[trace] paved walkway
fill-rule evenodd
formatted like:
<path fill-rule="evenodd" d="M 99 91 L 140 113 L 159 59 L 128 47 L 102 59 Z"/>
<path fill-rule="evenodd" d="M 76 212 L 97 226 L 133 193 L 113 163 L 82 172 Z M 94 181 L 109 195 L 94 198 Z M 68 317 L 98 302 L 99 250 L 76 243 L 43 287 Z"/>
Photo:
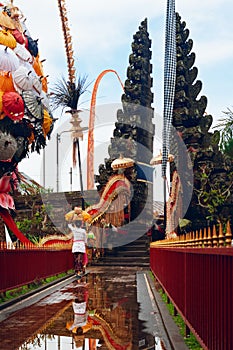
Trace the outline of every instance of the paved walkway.
<path fill-rule="evenodd" d="M 165 305 L 155 287 L 154 281 L 148 269 L 127 267 L 123 266 L 122 269 L 132 270 L 136 274 L 137 292 L 137 300 L 140 305 L 139 319 L 144 322 L 145 330 L 155 338 L 155 345 L 154 350 L 187 350 L 187 348 L 177 326 L 174 322 Z M 0 322 L 7 318 L 14 312 L 35 303 L 39 300 L 61 288 L 76 279 L 73 275 L 53 282 L 48 285 L 33 291 L 29 295 L 25 295 L 15 300 L 0 305 Z M 109 271 L 109 267 L 90 267 L 89 270 L 97 273 L 106 269 Z M 118 273 L 120 273 L 121 268 L 118 266 Z"/>
<path fill-rule="evenodd" d="M 183 338 L 180 333 L 178 327 L 173 320 L 168 310 L 166 304 L 162 300 L 161 295 L 157 291 L 155 287 L 154 282 L 149 271 L 143 271 L 137 273 L 137 291 L 139 300 L 142 306 L 142 310 L 141 311 L 142 317 L 146 320 L 148 329 L 149 332 L 155 336 L 155 343 L 157 339 L 157 348 L 155 347 L 156 350 L 162 349 L 187 350 L 188 348 L 185 343 Z M 164 344 L 160 344 L 160 339 L 164 339 Z"/>

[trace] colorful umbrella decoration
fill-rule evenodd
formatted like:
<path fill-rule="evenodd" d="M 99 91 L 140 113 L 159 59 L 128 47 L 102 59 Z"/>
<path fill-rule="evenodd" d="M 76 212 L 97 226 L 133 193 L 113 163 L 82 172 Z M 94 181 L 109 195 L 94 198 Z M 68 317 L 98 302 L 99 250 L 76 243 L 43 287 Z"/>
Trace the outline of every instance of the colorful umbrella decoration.
<path fill-rule="evenodd" d="M 42 92 L 40 94 L 41 99 L 42 103 L 47 110 L 50 111 L 50 104 L 49 95 L 47 94 L 42 90 Z"/>
<path fill-rule="evenodd" d="M 32 70 L 28 70 L 27 67 L 21 65 L 17 70 L 12 73 L 12 74 L 14 85 L 17 91 L 31 91 L 33 88 L 33 72 Z"/>
<path fill-rule="evenodd" d="M 20 64 L 19 61 L 18 57 L 15 55 L 14 51 L 6 46 L 0 45 L 0 70 L 3 71 L 10 71 L 10 72 L 14 71 L 18 69 Z"/>
<path fill-rule="evenodd" d="M 17 29 L 15 29 L 11 31 L 11 33 L 14 37 L 17 42 L 18 43 L 22 45 L 26 44 L 25 43 L 25 38 L 23 34 L 24 33 L 22 33 Z"/>
<path fill-rule="evenodd" d="M 5 115 L 2 109 L 2 97 L 4 92 L 0 91 L 0 120 L 4 118 L 5 116 Z"/>
<path fill-rule="evenodd" d="M 53 128 L 55 120 L 50 110 L 49 98 L 47 80 L 47 76 L 44 75 L 42 63 L 39 58 L 38 40 L 33 40 L 25 24 L 25 18 L 18 8 L 11 1 L 2 7 L 5 11 L 0 12 L 0 214 L 6 224 L 17 237 L 24 243 L 30 243 L 17 228 L 7 209 L 14 209 L 14 202 L 12 198 L 8 193 L 11 188 L 4 185 L 14 179 L 18 163 L 31 152 L 38 152 L 45 147 Z M 6 175 L 9 176 L 5 182 Z"/>
<path fill-rule="evenodd" d="M 33 63 L 34 64 L 32 64 L 35 71 L 38 76 L 44 76 L 43 65 L 43 63 L 45 60 L 40 61 L 39 55 L 38 55 L 34 58 Z"/>
<path fill-rule="evenodd" d="M 31 64 L 33 63 L 33 59 L 31 54 L 30 53 L 25 47 L 25 46 L 18 43 L 16 43 L 16 45 L 14 49 L 14 53 L 17 55 L 20 60 L 27 62 Z"/>
<path fill-rule="evenodd" d="M 33 40 L 30 36 L 26 35 L 25 36 L 25 46 L 31 54 L 32 56 L 36 57 L 38 54 L 38 40 Z"/>
<path fill-rule="evenodd" d="M 26 109 L 29 114 L 33 117 L 40 120 L 43 118 L 43 105 L 41 101 L 41 98 L 35 95 L 36 94 L 32 91 L 23 91 L 22 93 L 23 101 L 24 99 Z"/>
<path fill-rule="evenodd" d="M 48 91 L 48 89 L 47 76 L 40 78 L 40 80 L 42 84 L 42 89 L 46 94 Z"/>
<path fill-rule="evenodd" d="M 14 37 L 9 31 L 5 30 L 0 30 L 0 44 L 8 47 L 12 49 L 14 49 L 15 48 L 17 43 L 15 38 Z"/>
<path fill-rule="evenodd" d="M 7 28 L 8 29 L 15 29 L 15 25 L 11 18 L 8 16 L 6 12 L 2 11 L 1 13 L 0 11 L 0 26 L 3 27 Z"/>
<path fill-rule="evenodd" d="M 45 137 L 49 132 L 50 132 L 53 121 L 53 118 L 52 118 L 47 110 L 44 110 L 43 121 L 43 132 Z"/>
<path fill-rule="evenodd" d="M 39 58 L 38 40 L 33 40 L 25 24 L 25 18 L 19 9 L 11 1 L 2 7 L 4 11 L 0 12 L 0 179 L 7 173 L 13 173 L 17 166 L 18 162 L 27 156 L 29 152 L 39 152 L 44 147 L 52 132 L 55 120 L 52 115 L 49 105 L 49 94 L 47 94 L 47 76 L 44 75 L 42 63 Z"/>
<path fill-rule="evenodd" d="M 33 75 L 33 88 L 35 92 L 39 95 L 41 94 L 42 90 L 42 79 L 38 77 L 35 75 Z"/>
<path fill-rule="evenodd" d="M 14 85 L 15 87 L 18 92 L 25 91 L 32 91 L 36 92 L 39 96 L 42 91 L 42 85 L 41 78 L 37 76 L 32 66 L 28 65 L 27 66 L 23 65 L 20 65 L 20 66 L 17 70 L 12 73 Z"/>
<path fill-rule="evenodd" d="M 3 111 L 8 117 L 14 121 L 20 120 L 23 118 L 24 114 L 24 102 L 21 96 L 16 92 L 5 92 L 2 97 L 2 107 Z"/>

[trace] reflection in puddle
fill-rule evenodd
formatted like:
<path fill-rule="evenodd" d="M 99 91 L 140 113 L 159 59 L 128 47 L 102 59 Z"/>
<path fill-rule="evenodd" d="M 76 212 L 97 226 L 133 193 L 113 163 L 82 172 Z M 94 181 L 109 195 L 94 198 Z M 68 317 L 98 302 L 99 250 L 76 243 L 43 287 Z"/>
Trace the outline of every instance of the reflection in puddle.
<path fill-rule="evenodd" d="M 106 270 L 96 273 L 90 273 L 81 281 L 75 281 L 31 306 L 14 313 L 7 319 L 0 323 L 0 350 L 27 350 L 31 349 L 42 350 L 57 350 L 84 349 L 88 350 L 107 349 L 125 350 L 132 349 L 166 349 L 159 345 L 159 339 L 155 342 L 155 336 L 145 333 L 144 322 L 138 319 L 140 306 L 137 300 L 136 272 L 128 269 L 123 271 L 112 270 L 107 275 Z"/>

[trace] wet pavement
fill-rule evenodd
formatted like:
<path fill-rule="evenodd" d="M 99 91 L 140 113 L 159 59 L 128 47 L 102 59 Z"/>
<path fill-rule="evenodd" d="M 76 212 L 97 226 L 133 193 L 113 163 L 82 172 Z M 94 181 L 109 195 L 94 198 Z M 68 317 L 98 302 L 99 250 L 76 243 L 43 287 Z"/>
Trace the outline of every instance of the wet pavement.
<path fill-rule="evenodd" d="M 45 350 L 57 350 L 84 349 L 88 350 L 105 349 L 127 350 L 142 349 L 170 350 L 176 348 L 180 350 L 186 348 L 175 330 L 178 343 L 178 348 L 172 344 L 172 339 L 164 324 L 164 320 L 155 297 L 155 292 L 149 272 L 144 269 L 125 267 L 110 268 L 90 267 L 88 275 L 80 282 L 73 276 L 62 282 L 35 294 L 29 298 L 0 311 L 0 350 L 24 350 L 28 349 Z"/>

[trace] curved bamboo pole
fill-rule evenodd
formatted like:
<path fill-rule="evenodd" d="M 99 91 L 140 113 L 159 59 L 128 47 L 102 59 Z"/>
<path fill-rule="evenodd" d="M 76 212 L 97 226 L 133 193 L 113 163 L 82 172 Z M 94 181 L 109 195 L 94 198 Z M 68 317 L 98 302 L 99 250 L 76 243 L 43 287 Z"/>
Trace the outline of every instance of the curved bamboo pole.
<path fill-rule="evenodd" d="M 104 76 L 108 73 L 114 73 L 117 77 L 124 91 L 124 87 L 119 76 L 116 71 L 111 69 L 107 69 L 107 70 L 102 71 L 97 78 L 94 85 L 91 100 L 90 113 L 89 122 L 88 139 L 87 160 L 87 189 L 89 190 L 94 188 L 94 132 L 95 116 L 96 98 L 99 85 L 100 82 L 103 77 Z"/>

